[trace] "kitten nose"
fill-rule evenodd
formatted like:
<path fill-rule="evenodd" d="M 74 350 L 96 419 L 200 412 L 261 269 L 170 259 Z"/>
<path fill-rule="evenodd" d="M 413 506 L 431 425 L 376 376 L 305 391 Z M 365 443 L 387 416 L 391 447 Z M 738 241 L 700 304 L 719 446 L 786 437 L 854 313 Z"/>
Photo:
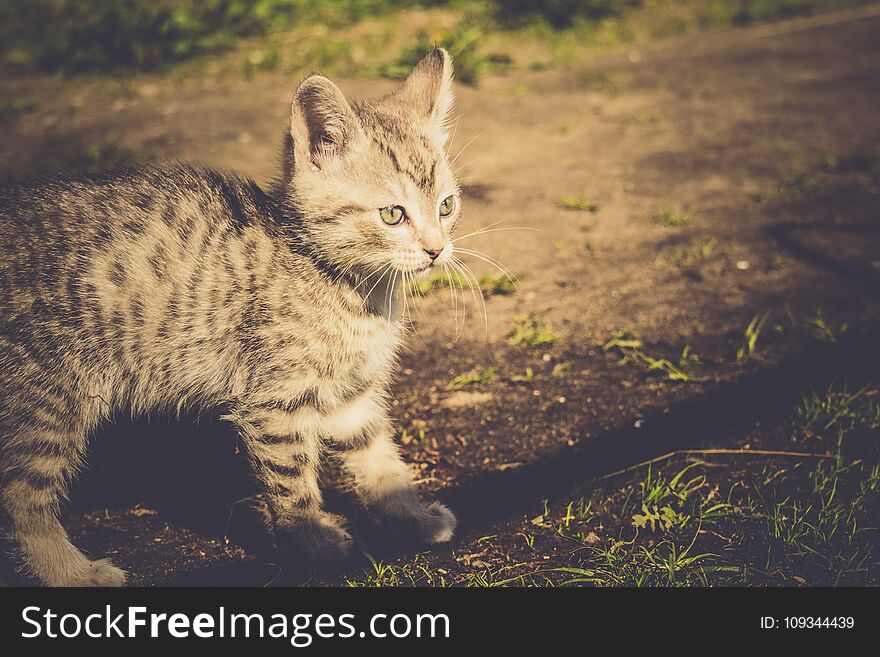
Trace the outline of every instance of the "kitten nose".
<path fill-rule="evenodd" d="M 433 262 L 441 253 L 443 249 L 435 249 L 423 248 L 424 251 L 431 259 Z"/>

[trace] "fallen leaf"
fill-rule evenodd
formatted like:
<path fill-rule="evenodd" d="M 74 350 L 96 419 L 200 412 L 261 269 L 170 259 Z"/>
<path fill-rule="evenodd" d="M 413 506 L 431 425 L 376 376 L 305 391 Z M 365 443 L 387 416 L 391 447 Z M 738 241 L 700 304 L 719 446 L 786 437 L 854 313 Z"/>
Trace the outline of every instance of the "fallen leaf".
<path fill-rule="evenodd" d="M 159 515 L 157 511 L 149 508 L 143 507 L 136 507 L 130 511 L 130 515 L 138 517 L 147 516 L 154 516 Z"/>

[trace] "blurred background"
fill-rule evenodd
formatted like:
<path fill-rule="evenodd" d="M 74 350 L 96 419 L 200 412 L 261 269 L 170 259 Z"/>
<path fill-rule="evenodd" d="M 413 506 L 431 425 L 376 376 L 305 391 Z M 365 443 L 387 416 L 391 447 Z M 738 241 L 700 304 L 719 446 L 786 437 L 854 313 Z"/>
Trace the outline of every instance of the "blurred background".
<path fill-rule="evenodd" d="M 285 75 L 291 86 L 306 73 L 317 70 L 331 76 L 401 79 L 424 52 L 437 44 L 445 47 L 455 56 L 457 80 L 474 88 L 487 76 L 546 70 L 566 70 L 607 49 L 734 26 L 742 26 L 867 4 L 864 0 L 557 0 L 315 0 L 0 0 L 0 125 L 7 131 L 17 119 L 51 109 L 51 102 L 42 97 L 61 85 L 74 100 L 78 114 L 89 111 L 82 97 L 98 92 L 112 98 L 118 112 L 123 106 L 158 90 L 154 82 L 177 84 L 225 81 L 230 84 L 272 75 Z M 96 171 L 130 161 L 168 155 L 168 145 L 105 131 L 95 135 L 47 135 L 52 153 L 25 152 L 10 147 L 0 158 L 0 179 L 8 180 L 59 168 Z M 613 93 L 615 83 L 598 72 L 592 86 Z M 41 131 L 60 132 L 51 114 L 42 120 Z M 38 84 L 51 78 L 56 84 Z M 526 93 L 521 85 L 513 93 Z"/>
<path fill-rule="evenodd" d="M 127 92 L 126 81 L 143 72 L 155 72 L 176 80 L 222 76 L 250 79 L 271 72 L 283 72 L 293 79 L 315 69 L 330 75 L 401 78 L 422 53 L 434 45 L 442 45 L 455 55 L 458 80 L 476 86 L 482 76 L 520 70 L 564 69 L 591 51 L 730 25 L 743 25 L 862 4 L 859 0 L 405 0 L 396 3 L 384 0 L 93 0 L 1 0 L 0 5 L 0 74 L 4 79 L 0 118 L 4 122 L 37 109 L 37 99 L 26 93 L 29 87 L 10 84 L 10 79 L 32 76 L 64 76 L 66 80 L 108 77 Z M 61 152 L 43 165 L 97 168 L 125 157 L 111 135 L 82 146 L 80 152 Z M 8 177 L 13 174 L 5 167 L 0 172 Z"/>
<path fill-rule="evenodd" d="M 433 276 L 408 291 L 414 328 L 392 399 L 399 441 L 425 495 L 447 501 L 459 514 L 462 529 L 456 543 L 429 551 L 389 540 L 357 515 L 358 556 L 333 572 L 275 563 L 259 550 L 259 497 L 246 487 L 236 439 L 210 418 L 122 420 L 101 430 L 94 443 L 92 465 L 73 497 L 67 521 L 76 542 L 96 555 L 110 556 L 142 584 L 555 585 L 823 585 L 880 583 L 880 349 L 880 3 L 854 0 L 315 0 L 0 0 L 0 186 L 58 173 L 95 174 L 139 162 L 192 161 L 250 176 L 265 185 L 276 175 L 292 90 L 313 69 L 332 76 L 350 97 L 372 97 L 391 92 L 422 54 L 439 43 L 453 54 L 458 84 L 451 151 L 463 188 L 464 217 L 457 249 L 474 276 Z M 352 517 L 352 501 L 334 489 L 332 469 L 327 475 L 330 507 Z"/>
<path fill-rule="evenodd" d="M 72 73 L 167 69 L 171 65 L 206 54 L 241 49 L 245 57 L 238 63 L 245 72 L 279 69 L 290 72 L 312 67 L 326 68 L 331 73 L 400 75 L 418 53 L 433 44 L 442 44 L 458 55 L 461 79 L 473 83 L 490 65 L 510 63 L 513 45 L 543 43 L 552 51 L 546 60 L 526 61 L 529 66 L 560 64 L 573 56 L 573 45 L 609 46 L 642 38 L 678 35 L 697 29 L 733 24 L 739 25 L 811 13 L 822 9 L 863 4 L 844 0 L 671 0 L 402 0 L 396 3 L 385 0 L 219 0 L 4 0 L 0 5 L 3 65 L 10 72 Z"/>

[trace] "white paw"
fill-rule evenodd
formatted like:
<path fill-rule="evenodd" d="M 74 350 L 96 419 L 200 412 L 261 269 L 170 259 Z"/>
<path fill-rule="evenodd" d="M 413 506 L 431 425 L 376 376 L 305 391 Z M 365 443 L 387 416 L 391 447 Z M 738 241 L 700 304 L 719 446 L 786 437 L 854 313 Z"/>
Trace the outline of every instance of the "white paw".
<path fill-rule="evenodd" d="M 452 537 L 457 524 L 457 521 L 453 513 L 445 506 L 439 503 L 435 502 L 428 506 L 426 510 L 429 517 L 428 521 L 423 525 L 424 539 L 430 543 L 441 543 L 449 541 Z"/>

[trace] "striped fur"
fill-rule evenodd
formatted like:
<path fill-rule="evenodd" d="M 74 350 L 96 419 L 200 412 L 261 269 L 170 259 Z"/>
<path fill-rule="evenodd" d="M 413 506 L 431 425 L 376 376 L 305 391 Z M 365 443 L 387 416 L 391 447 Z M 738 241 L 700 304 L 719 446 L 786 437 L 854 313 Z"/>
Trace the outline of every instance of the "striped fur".
<path fill-rule="evenodd" d="M 125 574 L 107 561 L 90 561 L 71 544 L 57 517 L 68 484 L 82 465 L 89 434 L 112 413 L 227 408 L 271 500 L 278 544 L 321 558 L 344 558 L 352 542 L 342 527 L 322 510 L 317 467 L 326 448 L 338 456 L 364 504 L 432 542 L 449 540 L 456 521 L 445 507 L 420 503 L 394 442 L 386 410 L 387 393 L 404 332 L 394 284 L 448 260 L 458 209 L 448 218 L 437 214 L 442 199 L 459 194 L 445 151 L 445 120 L 451 101 L 451 62 L 442 49 L 426 57 L 397 92 L 379 101 L 350 105 L 329 79 L 311 75 L 296 90 L 280 179 L 267 194 L 249 180 L 188 166 L 127 170 L 102 178 L 53 180 L 0 192 L 0 499 L 26 567 L 48 585 L 120 585 Z M 407 221 L 393 227 L 381 222 L 378 209 L 392 205 L 406 207 Z"/>

